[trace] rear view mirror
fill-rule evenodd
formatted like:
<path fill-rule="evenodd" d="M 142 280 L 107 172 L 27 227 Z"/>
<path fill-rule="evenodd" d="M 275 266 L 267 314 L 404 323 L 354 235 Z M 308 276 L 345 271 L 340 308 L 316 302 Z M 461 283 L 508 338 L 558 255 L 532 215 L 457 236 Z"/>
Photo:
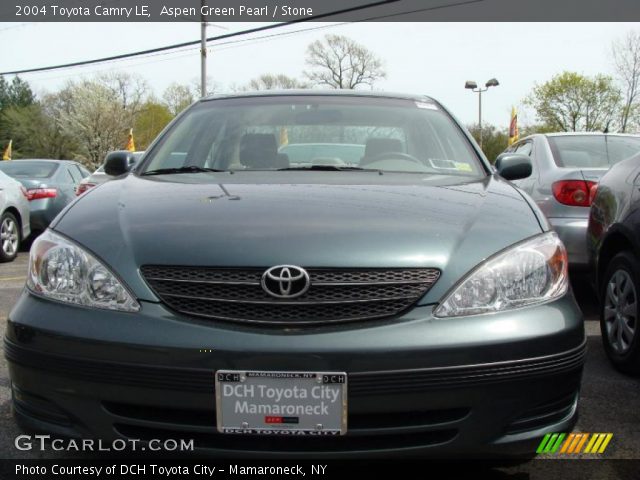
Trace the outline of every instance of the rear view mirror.
<path fill-rule="evenodd" d="M 526 178 L 530 176 L 532 172 L 532 165 L 530 157 L 522 154 L 508 153 L 503 153 L 496 158 L 495 166 L 499 174 L 504 178 L 508 180 L 516 180 Z"/>
<path fill-rule="evenodd" d="M 132 152 L 123 150 L 124 151 L 114 151 L 107 154 L 104 165 L 104 170 L 107 175 L 114 176 L 118 176 L 128 172 L 135 165 L 136 159 Z"/>

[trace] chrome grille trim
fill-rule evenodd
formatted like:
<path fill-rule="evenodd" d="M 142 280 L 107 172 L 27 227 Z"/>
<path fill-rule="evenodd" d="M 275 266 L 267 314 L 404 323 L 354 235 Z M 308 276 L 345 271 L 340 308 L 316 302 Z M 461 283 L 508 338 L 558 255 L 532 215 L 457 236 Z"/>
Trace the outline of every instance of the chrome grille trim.
<path fill-rule="evenodd" d="M 427 268 L 401 269 L 342 269 L 310 268 L 306 269 L 310 277 L 310 286 L 308 291 L 300 297 L 287 299 L 273 298 L 263 290 L 259 280 L 266 269 L 262 268 L 239 269 L 200 267 L 142 266 L 140 272 L 152 290 L 169 308 L 190 316 L 236 322 L 281 325 L 302 325 L 344 322 L 395 317 L 415 304 L 439 278 L 440 270 Z"/>

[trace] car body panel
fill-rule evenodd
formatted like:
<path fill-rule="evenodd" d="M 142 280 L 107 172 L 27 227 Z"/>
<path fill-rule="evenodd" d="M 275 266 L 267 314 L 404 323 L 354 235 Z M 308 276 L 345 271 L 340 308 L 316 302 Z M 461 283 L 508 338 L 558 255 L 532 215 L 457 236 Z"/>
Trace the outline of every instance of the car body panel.
<path fill-rule="evenodd" d="M 576 406 L 585 347 L 585 339 L 581 314 L 571 294 L 546 305 L 477 318 L 434 319 L 431 306 L 419 307 L 400 319 L 333 328 L 267 332 L 260 328 L 231 328 L 224 323 L 201 321 L 178 316 L 161 305 L 143 302 L 141 313 L 93 312 L 45 301 L 25 291 L 12 313 L 5 336 L 5 350 L 15 391 L 16 415 L 22 426 L 73 437 L 89 436 L 112 440 L 119 438 L 197 438 L 197 448 L 223 455 L 308 457 L 325 456 L 365 457 L 375 454 L 430 457 L 479 455 L 497 457 L 532 456 L 542 436 L 550 431 L 571 430 L 577 418 Z M 258 368 L 270 371 L 343 371 L 348 373 L 348 434 L 338 443 L 297 438 L 295 444 L 280 438 L 222 436 L 215 431 L 213 373 L 220 369 L 242 370 Z M 34 417 L 31 408 L 43 408 L 42 397 L 51 402 L 46 414 Z M 48 330 L 52 321 L 56 324 L 56 333 Z M 375 427 L 381 420 L 386 428 Z"/>
<path fill-rule="evenodd" d="M 0 214 L 10 209 L 18 213 L 18 220 L 21 226 L 21 239 L 27 238 L 30 234 L 30 217 L 29 202 L 23 194 L 20 187 L 21 184 L 12 178 L 0 171 Z"/>
<path fill-rule="evenodd" d="M 531 196 L 552 224 L 567 247 L 571 267 L 575 269 L 588 269 L 588 256 L 586 248 L 586 230 L 589 213 L 589 207 L 570 206 L 562 204 L 555 199 L 552 190 L 552 186 L 555 182 L 563 180 L 582 180 L 596 182 L 607 172 L 608 168 L 593 168 L 561 167 L 557 165 L 548 138 L 567 136 L 586 138 L 597 136 L 604 136 L 604 134 L 567 132 L 562 134 L 538 134 L 526 137 L 505 151 L 517 151 L 526 144 L 531 144 L 531 150 L 527 153 L 531 156 L 533 169 L 531 177 L 513 182 Z M 610 137 L 619 135 L 609 134 Z"/>
<path fill-rule="evenodd" d="M 31 200 L 29 203 L 31 212 L 31 231 L 40 232 L 46 229 L 52 221 L 75 197 L 75 191 L 86 169 L 76 162 L 64 160 L 30 159 L 13 160 L 14 163 L 23 162 L 44 162 L 58 165 L 49 177 L 31 177 L 20 175 L 15 177 L 27 190 L 39 188 L 54 188 L 58 191 L 55 197 Z"/>
<path fill-rule="evenodd" d="M 448 178 L 445 182 L 429 181 L 421 175 L 385 175 L 382 181 L 377 173 L 353 172 L 252 172 L 169 176 L 162 178 L 129 176 L 109 182 L 84 196 L 51 226 L 90 249 L 114 269 L 141 299 L 157 300 L 139 275 L 139 266 L 156 263 L 159 257 L 166 265 L 193 265 L 267 267 L 280 264 L 291 264 L 309 267 L 393 267 L 422 266 L 442 269 L 443 274 L 424 301 L 435 302 L 464 274 L 496 251 L 543 231 L 530 208 L 514 187 L 497 176 L 463 184 L 459 178 Z M 188 210 L 200 221 L 196 225 L 182 219 L 180 213 Z M 272 218 L 271 212 L 277 212 L 277 219 Z M 87 215 L 95 220 L 86 223 Z M 244 212 L 252 212 L 250 220 Z M 188 239 L 182 234 L 188 229 Z"/>
<path fill-rule="evenodd" d="M 640 155 L 616 164 L 601 179 L 596 196 L 591 209 L 588 224 L 587 247 L 589 262 L 593 266 L 597 285 L 599 285 L 604 266 L 620 248 L 626 245 L 640 258 L 640 242 L 637 234 L 640 230 Z M 600 255 L 605 255 L 605 261 L 600 261 Z M 610 243 L 611 247 L 606 246 Z"/>

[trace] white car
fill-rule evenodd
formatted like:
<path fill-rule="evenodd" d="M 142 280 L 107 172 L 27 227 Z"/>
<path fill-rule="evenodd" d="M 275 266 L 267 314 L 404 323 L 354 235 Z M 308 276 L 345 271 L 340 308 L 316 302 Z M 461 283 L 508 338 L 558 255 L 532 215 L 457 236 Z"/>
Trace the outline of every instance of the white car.
<path fill-rule="evenodd" d="M 16 258 L 22 240 L 26 239 L 30 234 L 30 227 L 29 204 L 24 187 L 18 182 L 7 175 L 0 171 L 0 262 L 9 262 Z"/>

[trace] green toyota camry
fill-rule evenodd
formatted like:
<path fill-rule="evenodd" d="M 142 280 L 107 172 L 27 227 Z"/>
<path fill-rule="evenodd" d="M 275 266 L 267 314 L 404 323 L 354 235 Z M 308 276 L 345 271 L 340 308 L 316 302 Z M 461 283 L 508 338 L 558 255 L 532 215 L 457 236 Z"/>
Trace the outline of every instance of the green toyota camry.
<path fill-rule="evenodd" d="M 406 455 L 424 457 L 532 455 L 545 433 L 569 431 L 576 421 L 585 345 L 583 319 L 568 285 L 566 250 L 533 201 L 509 181 L 531 175 L 530 158 L 514 154 L 502 156 L 494 169 L 469 134 L 440 103 L 426 96 L 363 92 L 292 91 L 218 96 L 197 101 L 166 128 L 132 169 L 128 152 L 112 152 L 106 160 L 105 173 L 119 177 L 86 192 L 61 213 L 31 247 L 27 285 L 9 317 L 5 340 L 16 419 L 23 427 L 60 436 L 112 440 L 192 439 L 196 449 L 223 455 L 299 457 Z"/>

